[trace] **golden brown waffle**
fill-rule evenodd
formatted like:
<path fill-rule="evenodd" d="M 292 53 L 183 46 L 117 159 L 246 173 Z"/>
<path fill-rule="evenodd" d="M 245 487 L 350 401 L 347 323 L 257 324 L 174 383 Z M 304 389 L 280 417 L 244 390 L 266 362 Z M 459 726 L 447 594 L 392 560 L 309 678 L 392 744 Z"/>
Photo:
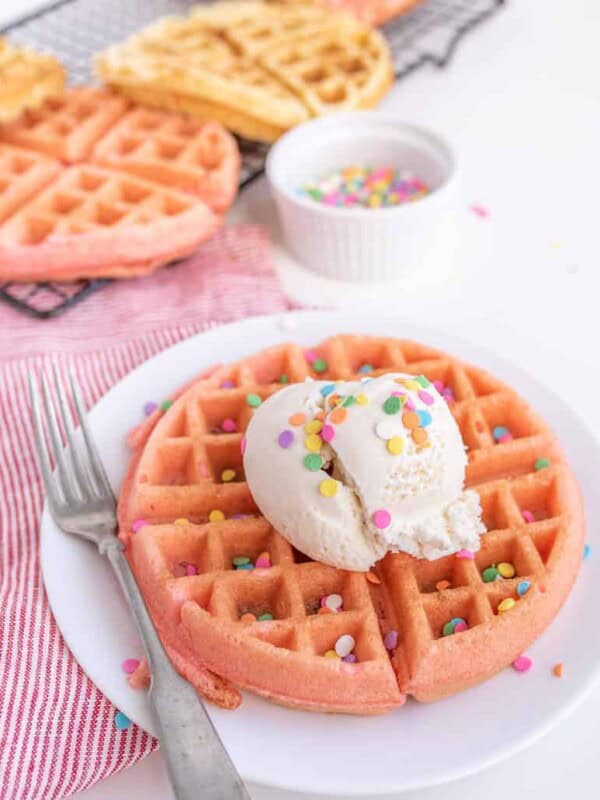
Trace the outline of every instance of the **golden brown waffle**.
<path fill-rule="evenodd" d="M 129 97 L 149 105 L 187 111 L 202 117 L 211 116 L 247 138 L 272 141 L 288 129 L 312 116 L 330 111 L 369 108 L 376 104 L 390 86 L 392 79 L 391 56 L 383 38 L 347 15 L 334 13 L 312 6 L 232 2 L 200 7 L 188 18 L 163 19 L 121 44 L 110 48 L 96 58 L 97 74 L 107 83 Z"/>
<path fill-rule="evenodd" d="M 304 5 L 308 3 L 324 6 L 334 10 L 342 10 L 352 14 L 364 23 L 374 26 L 380 26 L 391 19 L 406 13 L 419 4 L 422 0 L 282 0 L 287 3 Z"/>
<path fill-rule="evenodd" d="M 206 696 L 225 707 L 235 707 L 240 699 L 237 687 L 250 689 L 283 704 L 316 710 L 375 713 L 400 705 L 408 693 L 420 700 L 434 700 L 485 679 L 514 661 L 553 619 L 569 591 L 581 559 L 584 530 L 581 494 L 553 433 L 516 392 L 481 369 L 467 365 L 447 354 L 409 341 L 360 336 L 336 336 L 313 349 L 309 357 L 296 345 L 277 346 L 204 376 L 188 386 L 131 435 L 135 455 L 119 502 L 120 534 L 164 644 L 178 669 Z M 396 371 L 425 376 L 444 385 L 468 451 L 467 483 L 480 494 L 487 532 L 474 559 L 450 556 L 430 563 L 402 554 L 389 554 L 370 575 L 345 572 L 310 561 L 292 548 L 258 513 L 245 481 L 240 446 L 257 397 L 264 399 L 290 381 L 362 377 L 361 365 L 371 365 L 373 375 Z M 356 665 L 324 657 L 342 634 L 354 636 Z M 263 553 L 270 553 L 270 569 L 233 570 L 233 559 L 238 555 L 254 561 Z M 514 576 L 485 583 L 482 571 L 503 561 L 514 568 Z M 322 595 L 342 594 L 343 610 L 335 614 L 317 613 Z M 468 630 L 443 636 L 445 624 L 460 616 Z M 492 431 L 499 425 L 509 429 L 513 439 L 496 443 Z M 260 622 L 242 616 L 266 614 L 275 619 Z"/>
<path fill-rule="evenodd" d="M 81 277 L 122 277 L 144 274 L 165 263 L 188 255 L 215 231 L 238 190 L 240 159 L 235 141 L 218 123 L 202 123 L 186 116 L 129 106 L 128 102 L 104 89 L 78 88 L 46 101 L 41 107 L 0 128 L 0 278 L 10 280 L 70 280 Z"/>
<path fill-rule="evenodd" d="M 61 92 L 65 84 L 65 73 L 60 63 L 53 56 L 38 53 L 28 48 L 15 46 L 0 36 L 0 122 L 11 120 L 19 115 L 24 109 L 37 107 L 50 96 Z"/>

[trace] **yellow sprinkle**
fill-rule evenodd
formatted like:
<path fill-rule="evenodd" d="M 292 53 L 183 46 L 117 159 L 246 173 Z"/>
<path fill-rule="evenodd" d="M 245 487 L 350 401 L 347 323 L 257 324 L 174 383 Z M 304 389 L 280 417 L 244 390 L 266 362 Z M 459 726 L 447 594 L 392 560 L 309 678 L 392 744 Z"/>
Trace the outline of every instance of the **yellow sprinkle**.
<path fill-rule="evenodd" d="M 305 445 L 306 449 L 312 452 L 317 452 L 321 449 L 322 443 L 321 437 L 317 434 L 309 434 L 305 439 Z"/>
<path fill-rule="evenodd" d="M 504 578 L 513 578 L 516 573 L 514 566 L 508 562 L 501 562 L 497 564 L 497 569 L 500 575 Z"/>
<path fill-rule="evenodd" d="M 324 657 L 326 658 L 340 660 L 340 656 L 334 651 L 336 650 L 329 650 L 324 653 Z"/>
<path fill-rule="evenodd" d="M 420 384 L 416 381 L 412 380 L 405 380 L 404 382 L 404 386 L 409 390 L 413 391 L 417 391 L 421 388 Z"/>
<path fill-rule="evenodd" d="M 401 454 L 404 448 L 404 440 L 399 436 L 394 436 L 386 441 L 387 450 L 393 455 L 397 455 Z"/>
<path fill-rule="evenodd" d="M 497 608 L 498 613 L 502 613 L 509 610 L 515 606 L 515 601 L 512 597 L 508 597 L 501 601 Z"/>
<path fill-rule="evenodd" d="M 187 518 L 179 518 L 174 520 L 174 524 L 182 526 L 183 525 L 187 525 L 189 521 L 188 520 Z"/>
<path fill-rule="evenodd" d="M 369 399 L 366 395 L 362 394 L 358 394 L 356 397 L 356 401 L 358 405 L 365 406 L 369 404 Z"/>
<path fill-rule="evenodd" d="M 332 478 L 328 478 L 323 480 L 320 484 L 319 489 L 321 494 L 326 497 L 333 497 L 337 494 L 338 488 L 338 482 Z"/>
<path fill-rule="evenodd" d="M 225 514 L 220 510 L 212 510 L 209 514 L 209 522 L 217 522 L 225 520 Z"/>
<path fill-rule="evenodd" d="M 221 480 L 224 482 L 229 482 L 233 480 L 236 476 L 236 474 L 235 470 L 231 469 L 226 469 L 222 471 L 221 476 Z"/>
<path fill-rule="evenodd" d="M 321 420 L 317 419 L 314 419 L 306 424 L 304 429 L 307 434 L 317 434 L 321 431 L 323 424 Z"/>

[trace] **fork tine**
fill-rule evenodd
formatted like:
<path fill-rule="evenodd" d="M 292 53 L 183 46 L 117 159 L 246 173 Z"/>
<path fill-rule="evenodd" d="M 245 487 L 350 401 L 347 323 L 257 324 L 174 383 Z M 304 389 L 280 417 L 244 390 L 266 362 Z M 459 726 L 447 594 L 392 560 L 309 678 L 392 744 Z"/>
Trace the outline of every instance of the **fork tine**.
<path fill-rule="evenodd" d="M 46 441 L 43 430 L 39 393 L 37 383 L 33 374 L 30 371 L 28 378 L 31 412 L 34 432 L 37 448 L 38 460 L 47 497 L 51 509 L 55 512 L 58 506 L 63 498 L 59 494 L 58 488 L 53 478 L 50 458 Z"/>
<path fill-rule="evenodd" d="M 52 369 L 59 409 L 67 442 L 67 452 L 73 467 L 73 474 L 75 478 L 75 485 L 81 499 L 91 499 L 90 489 L 91 477 L 90 473 L 81 457 L 80 450 L 75 439 L 75 431 L 71 414 L 69 409 L 64 390 L 58 371 L 56 364 L 52 364 Z"/>
<path fill-rule="evenodd" d="M 69 376 L 74 402 L 86 445 L 87 452 L 92 470 L 103 492 L 114 500 L 112 489 L 103 465 L 88 427 L 87 419 L 78 385 L 71 370 L 69 370 Z"/>
<path fill-rule="evenodd" d="M 57 467 L 58 479 L 67 502 L 72 502 L 76 499 L 73 478 L 68 469 L 66 463 L 63 443 L 57 421 L 56 414 L 48 382 L 45 373 L 42 373 L 41 379 L 42 391 L 42 395 L 44 403 L 46 420 L 54 452 Z"/>

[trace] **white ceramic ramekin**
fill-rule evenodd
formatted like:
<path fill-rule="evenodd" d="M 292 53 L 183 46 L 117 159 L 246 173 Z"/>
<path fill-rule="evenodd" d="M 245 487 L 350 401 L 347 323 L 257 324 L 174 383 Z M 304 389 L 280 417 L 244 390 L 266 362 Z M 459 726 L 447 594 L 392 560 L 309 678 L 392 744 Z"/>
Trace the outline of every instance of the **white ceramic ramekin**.
<path fill-rule="evenodd" d="M 307 269 L 339 280 L 368 282 L 398 280 L 419 269 L 427 259 L 433 239 L 447 229 L 456 179 L 456 163 L 450 147 L 437 135 L 423 128 L 403 123 L 394 115 L 383 112 L 352 112 L 331 115 L 305 123 L 284 135 L 272 148 L 267 158 L 266 171 L 275 199 L 286 245 L 294 257 Z M 432 190 L 425 198 L 399 206 L 375 209 L 334 207 L 319 203 L 298 191 L 306 182 L 354 165 L 395 168 L 408 171 L 425 182 Z"/>

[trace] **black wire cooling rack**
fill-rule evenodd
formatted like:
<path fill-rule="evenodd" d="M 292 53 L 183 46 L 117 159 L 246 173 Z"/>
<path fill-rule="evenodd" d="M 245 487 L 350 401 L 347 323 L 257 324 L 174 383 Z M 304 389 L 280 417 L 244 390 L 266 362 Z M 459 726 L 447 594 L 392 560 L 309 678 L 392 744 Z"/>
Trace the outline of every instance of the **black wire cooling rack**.
<path fill-rule="evenodd" d="M 9 35 L 13 42 L 29 45 L 55 54 L 67 68 L 71 82 L 75 84 L 92 82 L 91 64 L 93 54 L 118 41 L 160 16 L 185 13 L 194 0 L 59 0 L 7 25 L 0 33 Z M 428 63 L 440 68 L 446 65 L 463 37 L 477 25 L 491 16 L 505 4 L 505 0 L 424 0 L 414 10 L 391 21 L 382 28 L 392 50 L 396 80 L 400 80 L 417 68 Z M 49 282 L 28 284 L 8 283 L 0 284 L 0 298 L 30 315 L 40 318 L 55 317 L 108 284 L 109 280 L 82 280 L 66 284 Z M 239 140 L 242 156 L 241 189 L 262 173 L 268 146 L 260 143 Z"/>

